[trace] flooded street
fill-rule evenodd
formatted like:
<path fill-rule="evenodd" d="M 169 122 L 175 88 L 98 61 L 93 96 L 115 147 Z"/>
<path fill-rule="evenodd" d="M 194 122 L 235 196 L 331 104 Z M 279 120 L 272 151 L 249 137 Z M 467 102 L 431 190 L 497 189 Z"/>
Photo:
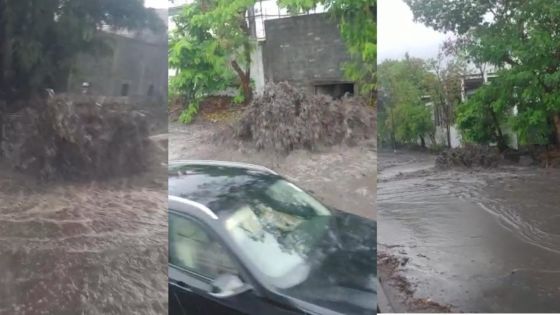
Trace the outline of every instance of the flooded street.
<path fill-rule="evenodd" d="M 272 169 L 304 188 L 312 192 L 326 204 L 331 206 L 369 218 L 376 218 L 375 204 L 376 192 L 375 186 L 376 180 L 376 152 L 372 143 L 365 143 L 354 147 L 338 146 L 331 147 L 319 152 L 310 152 L 302 150 L 295 151 L 286 156 L 243 148 L 234 148 L 227 145 L 219 145 L 211 141 L 219 125 L 210 123 L 198 122 L 190 125 L 183 125 L 176 123 L 169 123 L 170 139 L 170 160 L 185 159 L 207 159 L 243 162 L 263 165 Z"/>
<path fill-rule="evenodd" d="M 157 165 L 156 160 L 163 161 L 164 153 L 160 153 L 149 172 L 129 178 L 83 183 L 59 182 L 41 182 L 8 169 L 0 164 L 0 314 L 167 314 L 167 225 L 166 194 L 167 180 L 164 165 Z"/>
<path fill-rule="evenodd" d="M 397 312 L 447 310 L 459 312 L 560 312 L 560 207 L 560 170 L 531 167 L 504 167 L 488 170 L 456 170 L 440 171 L 433 168 L 435 158 L 427 153 L 380 153 L 377 208 L 379 212 L 378 249 L 383 257 L 393 257 L 393 268 L 387 265 L 388 259 L 382 260 L 379 267 L 386 291 Z"/>

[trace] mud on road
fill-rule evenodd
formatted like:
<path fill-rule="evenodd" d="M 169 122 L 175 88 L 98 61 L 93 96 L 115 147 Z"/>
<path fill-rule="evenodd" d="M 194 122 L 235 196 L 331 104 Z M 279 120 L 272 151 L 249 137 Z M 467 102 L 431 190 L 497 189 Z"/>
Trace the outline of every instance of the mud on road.
<path fill-rule="evenodd" d="M 377 207 L 379 212 L 378 246 L 380 278 L 396 312 L 435 311 L 476 312 L 560 312 L 560 193 L 560 170 L 531 167 L 501 167 L 493 169 L 439 171 L 434 169 L 434 157 L 428 154 L 404 152 L 400 153 L 381 153 L 379 159 L 379 174 Z"/>
<path fill-rule="evenodd" d="M 166 195 L 167 181 L 165 166 L 160 163 L 166 160 L 166 154 L 159 148 L 148 172 L 134 177 L 87 183 L 41 182 L 8 169 L 0 164 L 0 314 L 163 314 L 167 312 L 167 224 Z"/>
<path fill-rule="evenodd" d="M 305 189 L 313 193 L 326 204 L 334 207 L 366 217 L 375 219 L 376 215 L 375 207 L 376 189 L 376 151 L 373 143 L 365 143 L 352 147 L 342 145 L 329 147 L 317 152 L 311 152 L 303 150 L 297 150 L 287 155 L 219 144 L 212 140 L 214 136 L 222 126 L 218 123 L 197 122 L 189 125 L 184 125 L 177 123 L 169 123 L 170 136 L 169 141 L 170 152 L 169 156 L 170 160 L 185 159 L 207 159 L 243 162 L 263 165 L 274 170 Z"/>

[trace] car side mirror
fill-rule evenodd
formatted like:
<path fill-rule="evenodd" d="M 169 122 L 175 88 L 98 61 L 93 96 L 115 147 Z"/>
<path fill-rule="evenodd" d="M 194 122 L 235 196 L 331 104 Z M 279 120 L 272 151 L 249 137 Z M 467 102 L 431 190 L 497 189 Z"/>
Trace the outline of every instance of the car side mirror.
<path fill-rule="evenodd" d="M 214 297 L 221 298 L 226 298 L 241 294 L 248 291 L 252 289 L 252 287 L 241 280 L 237 275 L 231 274 L 222 274 L 217 277 L 211 284 L 211 288 L 209 294 Z"/>

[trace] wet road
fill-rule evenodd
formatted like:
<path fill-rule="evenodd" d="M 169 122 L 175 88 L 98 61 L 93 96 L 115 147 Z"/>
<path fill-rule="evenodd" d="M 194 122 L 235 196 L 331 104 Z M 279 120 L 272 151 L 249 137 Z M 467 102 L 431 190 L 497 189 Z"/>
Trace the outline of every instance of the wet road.
<path fill-rule="evenodd" d="M 243 148 L 234 148 L 230 146 L 217 144 L 210 140 L 220 127 L 217 124 L 198 122 L 187 126 L 176 123 L 170 123 L 169 154 L 170 159 L 209 159 L 242 162 L 264 165 L 276 171 L 307 190 L 311 191 L 328 205 L 369 218 L 376 218 L 375 204 L 376 192 L 375 185 L 377 176 L 376 163 L 376 152 L 372 143 L 365 143 L 355 147 L 337 146 L 313 153 L 302 150 L 295 151 L 286 156 Z"/>
<path fill-rule="evenodd" d="M 167 314 L 167 228 L 166 193 L 167 179 L 163 165 L 156 166 L 147 173 L 126 179 L 86 183 L 42 183 L 2 167 L 0 162 L 0 314 Z"/>
<path fill-rule="evenodd" d="M 378 230 L 379 253 L 396 257 L 400 262 L 397 271 L 380 275 L 387 285 L 388 295 L 396 306 L 396 311 L 414 311 L 425 310 L 425 301 L 433 302 L 459 312 L 560 312 L 560 193 L 560 170 L 513 167 L 476 171 L 438 171 L 433 169 L 434 158 L 430 155 L 415 153 L 392 154 L 384 153 L 379 156 L 380 168 L 377 205 L 380 224 Z M 406 283 L 412 290 L 411 294 L 404 293 L 402 283 Z"/>

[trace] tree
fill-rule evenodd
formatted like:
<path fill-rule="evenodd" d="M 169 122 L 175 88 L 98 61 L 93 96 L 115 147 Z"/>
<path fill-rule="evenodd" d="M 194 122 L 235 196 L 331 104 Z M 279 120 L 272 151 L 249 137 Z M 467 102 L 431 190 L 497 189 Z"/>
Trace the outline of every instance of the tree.
<path fill-rule="evenodd" d="M 465 72 L 463 64 L 460 59 L 452 57 L 446 57 L 443 50 L 438 53 L 438 57 L 427 61 L 428 69 L 435 75 L 427 77 L 428 83 L 427 83 L 431 99 L 434 105 L 434 117 L 437 124 L 442 124 L 446 130 L 446 136 L 447 146 L 451 148 L 451 127 L 454 123 L 454 109 L 461 100 L 461 78 Z"/>
<path fill-rule="evenodd" d="M 396 143 L 405 144 L 415 144 L 419 142 L 425 147 L 427 136 L 434 144 L 435 140 L 435 130 L 432 118 L 432 112 L 423 98 L 428 94 L 428 85 L 430 74 L 427 69 L 424 60 L 411 58 L 407 55 L 405 60 L 387 60 L 378 66 L 380 103 L 378 119 L 379 123 L 378 133 L 381 143 L 392 141 L 395 147 Z"/>
<path fill-rule="evenodd" d="M 160 29 L 164 27 L 153 10 L 144 8 L 142 0 L 121 0 L 117 1 L 97 0 L 43 0 L 39 1 L 29 0 L 0 0 L 0 99 L 26 98 L 45 88 L 64 89 L 68 75 L 77 55 L 82 52 L 97 53 L 108 47 L 95 35 L 104 27 L 115 29 L 137 29 L 147 27 L 154 29 Z"/>
<path fill-rule="evenodd" d="M 169 66 L 177 71 L 175 75 L 170 78 L 169 87 L 170 98 L 178 97 L 180 102 L 184 100 L 188 103 L 178 119 L 184 123 L 190 122 L 198 111 L 199 103 L 207 94 L 223 90 L 233 82 L 234 76 L 228 65 L 228 52 L 216 39 L 211 30 L 206 24 L 192 22 L 204 15 L 199 4 L 192 4 L 186 6 L 174 20 L 176 27 L 169 35 Z"/>
<path fill-rule="evenodd" d="M 502 95 L 512 92 L 505 86 L 497 84 L 481 86 L 475 95 L 472 96 L 464 103 L 458 106 L 456 118 L 458 127 L 461 131 L 465 141 L 483 144 L 497 143 L 499 149 L 504 151 L 507 147 L 507 140 L 501 127 L 507 123 L 507 119 L 506 112 L 503 108 L 506 104 L 502 102 Z"/>
<path fill-rule="evenodd" d="M 237 76 L 245 103 L 250 102 L 253 94 L 250 75 L 251 53 L 253 46 L 250 28 L 247 19 L 248 13 L 254 5 L 256 0 L 198 0 L 186 5 L 176 20 L 178 31 L 173 33 L 171 49 L 176 50 L 174 44 L 182 42 L 178 38 L 183 37 L 195 46 L 206 46 L 206 48 L 200 47 L 201 62 L 210 64 L 229 65 L 223 68 L 227 71 L 233 71 Z M 203 32 L 207 35 L 203 38 L 194 34 L 188 34 L 189 31 Z M 200 75 L 207 77 L 213 76 L 216 72 L 201 72 Z M 207 49 L 210 45 L 213 49 Z M 196 41 L 205 41 L 199 43 Z"/>
<path fill-rule="evenodd" d="M 405 0 L 414 13 L 415 19 L 438 30 L 454 32 L 464 43 L 463 47 L 468 56 L 479 63 L 488 63 L 496 68 L 498 77 L 489 83 L 490 87 L 479 90 L 480 97 L 473 98 L 469 103 L 468 108 L 462 111 L 463 115 L 471 113 L 474 117 L 481 114 L 472 110 L 490 109 L 495 115 L 494 124 L 499 123 L 500 117 L 511 115 L 516 109 L 518 113 L 505 122 L 519 132 L 521 143 L 539 143 L 551 141 L 560 146 L 560 67 L 560 5 L 559 1 L 535 0 L 458 0 L 454 1 L 442 0 Z M 461 121 L 469 121 L 468 117 L 463 117 Z M 487 104 L 473 104 L 480 101 Z"/>
<path fill-rule="evenodd" d="M 205 13 L 200 17 L 200 21 L 194 20 L 193 23 L 200 23 L 208 26 L 215 36 L 221 46 L 229 53 L 230 63 L 233 69 L 239 78 L 244 99 L 246 103 L 251 101 L 253 94 L 250 75 L 251 53 L 253 46 L 251 32 L 247 18 L 251 9 L 254 7 L 256 0 L 219 0 L 207 1 L 201 0 Z"/>
<path fill-rule="evenodd" d="M 279 4 L 286 7 L 292 12 L 308 11 L 314 8 L 319 4 L 324 6 L 334 17 L 338 23 L 342 38 L 345 42 L 352 60 L 352 61 L 344 65 L 344 70 L 347 77 L 359 84 L 361 93 L 370 97 L 373 105 L 376 90 L 375 81 L 375 76 L 377 63 L 376 30 L 376 0 L 279 0 Z"/>
<path fill-rule="evenodd" d="M 191 122 L 198 110 L 199 104 L 204 97 L 214 92 L 220 91 L 232 85 L 238 84 L 240 92 L 240 102 L 249 103 L 253 95 L 250 67 L 253 46 L 251 30 L 246 18 L 257 0 L 197 0 L 191 3 L 186 4 L 174 21 L 176 28 L 169 35 L 170 50 L 169 55 L 169 65 L 178 72 L 170 81 L 170 93 L 172 97 L 181 97 L 188 103 L 178 119 L 184 123 Z"/>

